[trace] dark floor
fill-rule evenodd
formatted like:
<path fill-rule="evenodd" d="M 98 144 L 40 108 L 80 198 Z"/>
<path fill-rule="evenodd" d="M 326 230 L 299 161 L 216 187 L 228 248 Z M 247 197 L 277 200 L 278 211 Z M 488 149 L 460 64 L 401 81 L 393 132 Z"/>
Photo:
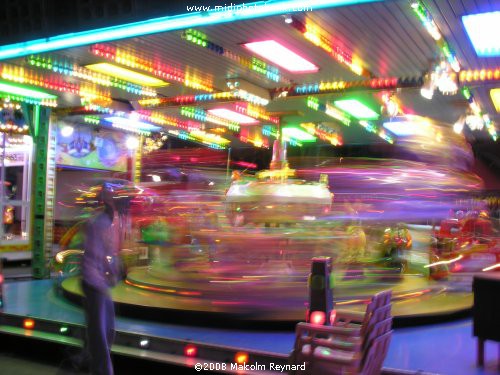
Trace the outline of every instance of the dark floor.
<path fill-rule="evenodd" d="M 45 343 L 41 344 L 25 338 L 19 338 L 11 336 L 0 335 L 0 374 L 5 375 L 79 375 L 88 374 L 88 371 L 76 369 L 74 358 L 79 358 L 79 349 L 69 349 L 55 344 Z M 194 374 L 197 372 L 193 369 L 187 369 L 118 356 L 113 357 L 115 375 L 150 374 Z"/>

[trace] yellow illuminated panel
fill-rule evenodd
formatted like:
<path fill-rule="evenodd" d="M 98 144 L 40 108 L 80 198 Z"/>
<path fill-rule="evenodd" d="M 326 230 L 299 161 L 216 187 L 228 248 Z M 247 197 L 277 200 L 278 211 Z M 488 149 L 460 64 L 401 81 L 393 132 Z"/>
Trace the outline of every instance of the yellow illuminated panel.
<path fill-rule="evenodd" d="M 500 88 L 498 88 L 490 90 L 490 95 L 497 112 L 500 112 Z"/>
<path fill-rule="evenodd" d="M 154 77 L 143 74 L 112 64 L 108 63 L 99 63 L 95 64 L 87 65 L 86 68 L 101 73 L 116 77 L 136 84 L 152 87 L 166 86 L 170 84 Z"/>

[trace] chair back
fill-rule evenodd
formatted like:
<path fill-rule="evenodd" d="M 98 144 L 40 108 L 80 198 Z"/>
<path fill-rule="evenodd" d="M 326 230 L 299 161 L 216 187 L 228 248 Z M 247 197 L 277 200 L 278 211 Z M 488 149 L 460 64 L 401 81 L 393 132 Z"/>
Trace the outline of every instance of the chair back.
<path fill-rule="evenodd" d="M 372 301 L 373 305 L 372 310 L 373 311 L 380 307 L 390 304 L 392 295 L 392 290 L 388 290 L 382 291 L 378 293 L 373 296 Z"/>
<path fill-rule="evenodd" d="M 370 302 L 367 306 L 365 316 L 364 322 L 367 322 L 373 312 L 377 309 L 391 303 L 392 291 L 393 290 L 385 290 L 375 294 L 372 298 Z"/>
<path fill-rule="evenodd" d="M 390 317 L 391 317 L 391 312 L 392 306 L 393 305 L 389 304 L 378 308 L 371 313 L 369 317 L 365 319 L 364 323 L 361 329 L 361 334 L 365 337 L 371 332 L 377 323 L 382 321 Z"/>
<path fill-rule="evenodd" d="M 371 345 L 373 345 L 374 340 L 378 337 L 382 335 L 391 330 L 393 318 L 392 317 L 388 317 L 376 323 L 371 330 L 364 339 L 362 349 L 366 352 Z"/>
<path fill-rule="evenodd" d="M 384 361 L 387 355 L 388 350 L 393 331 L 391 330 L 375 338 L 372 345 L 368 349 L 366 353 L 360 373 L 364 375 L 379 375 L 381 371 Z"/>
<path fill-rule="evenodd" d="M 306 345 L 311 345 L 311 355 L 315 347 L 320 346 L 330 347 L 330 340 L 336 336 L 333 326 L 325 326 L 302 322 L 301 322 L 296 325 L 296 335 L 294 349 L 298 352 L 302 352 L 302 348 Z M 349 349 L 351 347 L 361 348 L 361 340 L 356 336 L 351 337 L 342 336 L 341 340 L 345 343 L 345 349 Z"/>
<path fill-rule="evenodd" d="M 375 324 L 390 317 L 391 315 L 392 306 L 393 305 L 389 304 L 376 309 L 372 314 L 372 316 L 370 320 L 370 323 Z"/>

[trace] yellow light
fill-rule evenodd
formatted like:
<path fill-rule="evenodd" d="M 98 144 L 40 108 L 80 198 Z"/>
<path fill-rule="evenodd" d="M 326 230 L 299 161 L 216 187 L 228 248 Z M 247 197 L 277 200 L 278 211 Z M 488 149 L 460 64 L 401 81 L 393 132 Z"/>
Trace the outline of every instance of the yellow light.
<path fill-rule="evenodd" d="M 495 264 L 493 265 L 482 269 L 483 272 L 484 270 L 484 272 L 492 270 L 500 267 L 500 263 Z"/>
<path fill-rule="evenodd" d="M 262 140 L 258 139 L 255 139 L 253 143 L 255 147 L 259 147 L 258 148 L 262 147 L 263 143 Z"/>
<path fill-rule="evenodd" d="M 27 318 L 29 319 L 23 319 L 23 327 L 26 329 L 33 329 L 35 325 L 35 321 L 32 319 Z"/>
<path fill-rule="evenodd" d="M 237 352 L 235 355 L 234 359 L 237 364 L 241 365 L 248 362 L 249 358 L 249 357 L 248 353 L 244 352 Z"/>
<path fill-rule="evenodd" d="M 302 127 L 308 132 L 314 135 L 315 135 L 315 131 L 316 125 L 314 123 L 308 122 L 310 123 L 301 123 L 300 126 Z"/>
<path fill-rule="evenodd" d="M 439 265 L 450 264 L 455 262 L 463 258 L 463 255 L 460 255 L 455 258 L 445 261 L 440 261 L 433 263 L 425 265 L 424 264 L 424 268 L 434 267 L 435 266 Z"/>
<path fill-rule="evenodd" d="M 351 71 L 358 75 L 362 75 L 363 71 L 363 69 L 360 63 L 359 62 L 355 62 L 355 60 L 353 57 L 353 61 L 351 65 L 350 66 Z"/>
<path fill-rule="evenodd" d="M 256 173 L 256 177 L 259 179 L 266 179 L 264 178 L 277 179 L 291 177 L 295 177 L 295 170 L 291 169 L 287 168 L 285 168 L 277 170 L 264 170 Z"/>
<path fill-rule="evenodd" d="M 113 64 L 107 63 L 100 63 L 96 64 L 87 65 L 86 68 L 90 69 L 90 70 L 109 75 L 134 83 L 145 86 L 154 87 L 166 86 L 170 84 L 157 78 L 156 78 L 121 67 Z"/>
<path fill-rule="evenodd" d="M 498 88 L 490 90 L 490 95 L 497 112 L 500 112 L 500 88 Z"/>

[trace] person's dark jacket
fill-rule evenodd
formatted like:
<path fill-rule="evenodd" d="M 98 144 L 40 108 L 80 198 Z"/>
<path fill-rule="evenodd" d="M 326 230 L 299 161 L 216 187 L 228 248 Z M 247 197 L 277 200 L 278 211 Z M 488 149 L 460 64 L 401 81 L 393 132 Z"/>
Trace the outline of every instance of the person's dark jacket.
<path fill-rule="evenodd" d="M 106 212 L 102 212 L 89 220 L 86 225 L 84 245 L 84 250 L 82 266 L 82 276 L 83 282 L 97 290 L 106 293 L 109 287 L 113 286 L 116 282 L 118 275 L 117 259 L 118 249 L 118 245 L 115 239 L 118 237 L 112 232 L 118 228 L 112 227 L 112 219 Z"/>

